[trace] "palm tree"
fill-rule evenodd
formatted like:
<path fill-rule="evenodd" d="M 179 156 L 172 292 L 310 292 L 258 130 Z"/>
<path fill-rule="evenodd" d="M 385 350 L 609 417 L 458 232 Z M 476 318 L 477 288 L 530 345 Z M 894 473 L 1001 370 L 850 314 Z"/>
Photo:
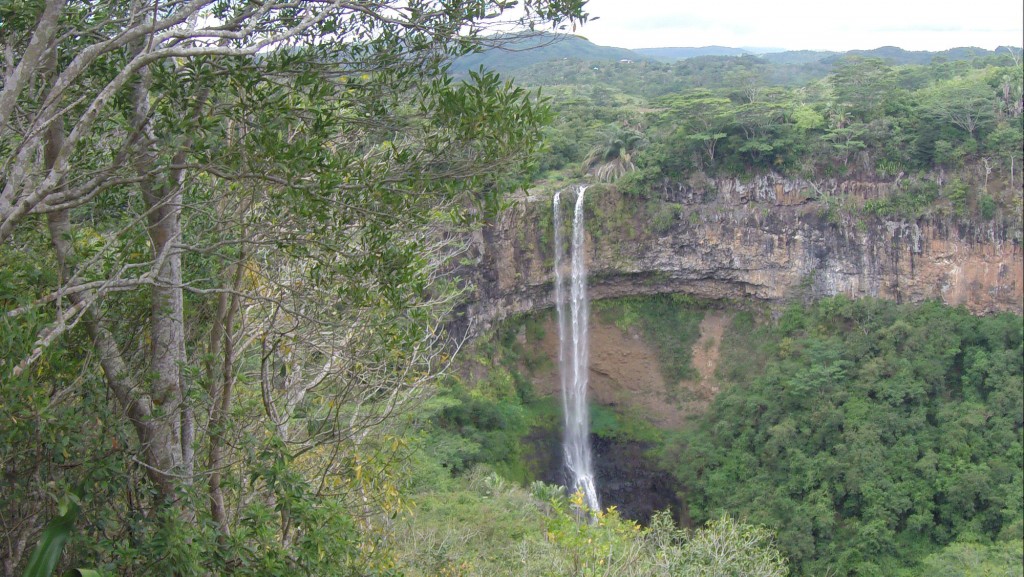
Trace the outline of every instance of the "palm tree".
<path fill-rule="evenodd" d="M 632 159 L 636 153 L 645 143 L 643 134 L 627 125 L 613 127 L 604 133 L 600 142 L 592 147 L 584 161 L 583 166 L 584 172 L 591 174 L 599 181 L 610 182 L 637 168 Z"/>

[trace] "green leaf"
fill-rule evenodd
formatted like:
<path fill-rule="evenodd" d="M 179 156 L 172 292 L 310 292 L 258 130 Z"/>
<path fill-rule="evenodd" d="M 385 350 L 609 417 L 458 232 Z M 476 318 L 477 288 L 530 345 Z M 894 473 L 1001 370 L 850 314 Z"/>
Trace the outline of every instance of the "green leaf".
<path fill-rule="evenodd" d="M 24 577 L 50 577 L 57 565 L 80 511 L 80 507 L 76 499 L 68 499 L 66 503 L 66 513 L 51 520 L 45 529 L 37 546 L 29 559 Z"/>

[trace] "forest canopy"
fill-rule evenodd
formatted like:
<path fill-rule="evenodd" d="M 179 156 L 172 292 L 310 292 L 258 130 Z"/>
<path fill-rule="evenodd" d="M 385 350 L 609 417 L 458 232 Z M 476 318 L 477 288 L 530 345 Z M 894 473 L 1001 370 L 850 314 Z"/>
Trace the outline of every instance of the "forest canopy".
<path fill-rule="evenodd" d="M 899 306 L 890 302 L 836 297 L 807 308 L 792 306 L 775 324 L 754 328 L 748 315 L 736 315 L 725 361 L 732 385 L 719 396 L 697 430 L 685 435 L 674 452 L 681 482 L 692 490 L 690 504 L 696 519 L 710 518 L 723 511 L 778 528 L 779 543 L 799 574 L 873 575 L 926 574 L 917 564 L 931 562 L 944 555 L 967 562 L 966 543 L 976 547 L 997 566 L 1020 568 L 1020 547 L 1024 526 L 1024 396 L 1020 387 L 1024 376 L 1024 328 L 1018 315 L 979 317 L 935 303 Z M 1016 561 L 1002 556 L 1014 550 Z"/>
<path fill-rule="evenodd" d="M 772 171 L 818 183 L 834 179 L 896 180 L 937 171 L 951 172 L 966 183 L 965 171 L 979 171 L 981 188 L 997 183 L 1007 191 L 1017 190 L 1024 161 L 1024 73 L 1019 50 L 1011 48 L 954 60 L 934 56 L 930 63 L 895 64 L 875 55 L 836 55 L 823 59 L 787 61 L 782 55 L 706 56 L 672 62 L 559 60 L 516 70 L 512 73 L 523 86 L 543 86 L 552 97 L 557 114 L 539 176 L 553 179 L 558 171 L 590 170 L 589 155 L 614 141 L 634 143 L 632 158 L 637 170 L 620 185 L 643 194 L 667 181 L 699 182 L 704 178 L 747 176 Z M 1012 205 L 1012 197 L 999 200 Z"/>

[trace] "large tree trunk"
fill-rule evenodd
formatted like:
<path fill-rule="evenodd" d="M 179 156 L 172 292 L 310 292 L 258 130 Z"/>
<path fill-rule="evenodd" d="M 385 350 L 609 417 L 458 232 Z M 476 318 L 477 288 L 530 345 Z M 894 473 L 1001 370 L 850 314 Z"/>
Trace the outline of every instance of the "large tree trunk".
<path fill-rule="evenodd" d="M 157 433 L 151 441 L 157 445 L 151 448 L 158 461 L 151 464 L 170 476 L 188 476 L 183 440 L 183 414 L 184 384 L 182 380 L 182 369 L 185 362 L 184 349 L 184 309 L 182 289 L 183 285 L 180 249 L 181 234 L 180 219 L 181 195 L 177 191 L 169 194 L 147 195 L 147 202 L 151 211 L 151 237 L 155 258 L 160 262 L 152 291 L 150 368 L 154 406 L 160 410 L 154 422 Z"/>
<path fill-rule="evenodd" d="M 149 127 L 151 72 L 143 68 L 135 88 L 135 128 L 143 133 L 136 162 L 136 169 L 146 207 L 155 272 L 151 291 L 149 372 L 154 412 L 151 421 L 152 432 L 145 448 L 152 461 L 147 463 L 159 479 L 158 485 L 166 498 L 173 498 L 173 489 L 178 484 L 191 482 L 193 440 L 191 412 L 185 410 L 186 387 L 183 378 L 183 369 L 186 362 L 185 349 L 181 214 L 183 197 L 179 174 L 162 171 L 158 165 L 156 153 L 153 148 L 156 138 Z"/>
<path fill-rule="evenodd" d="M 164 496 L 169 497 L 174 494 L 175 483 L 172 477 L 165 473 L 173 468 L 173 463 L 164 455 L 159 419 L 154 419 L 152 398 L 136 380 L 103 316 L 99 311 L 92 309 L 86 315 L 84 323 L 96 349 L 107 386 L 126 413 L 136 432 L 142 448 L 142 459 L 147 468 L 147 474 Z M 72 235 L 69 209 L 47 212 L 47 223 L 58 266 L 58 278 L 61 285 L 72 282 L 75 272 L 69 263 L 74 261 L 74 248 L 71 242 Z M 47 170 L 53 169 L 64 141 L 64 126 L 59 116 L 47 129 L 44 151 L 44 165 Z M 72 305 L 90 307 L 96 304 L 88 302 L 90 295 L 85 292 L 70 291 L 67 298 Z M 54 64 L 52 57 L 47 59 L 46 65 L 51 73 Z"/>

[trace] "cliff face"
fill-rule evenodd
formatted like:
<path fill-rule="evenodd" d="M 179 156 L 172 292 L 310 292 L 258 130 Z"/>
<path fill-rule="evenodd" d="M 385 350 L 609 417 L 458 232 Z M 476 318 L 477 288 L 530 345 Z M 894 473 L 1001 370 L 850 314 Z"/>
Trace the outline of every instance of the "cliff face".
<path fill-rule="evenodd" d="M 811 184 L 769 176 L 744 183 L 734 180 L 717 181 L 714 195 L 682 185 L 665 184 L 659 204 L 621 196 L 613 187 L 594 186 L 587 193 L 587 252 L 591 299 L 673 292 L 711 299 L 757 299 L 771 303 L 844 294 L 854 298 L 870 296 L 905 302 L 939 299 L 950 305 L 961 305 L 978 314 L 1006 311 L 1021 313 L 1024 296 L 1024 270 L 1019 228 L 996 221 L 980 224 L 936 216 L 908 222 L 830 209 Z M 509 315 L 553 306 L 551 198 L 546 195 L 525 195 L 493 223 L 476 234 L 472 251 L 477 263 L 467 271 L 476 285 L 476 296 L 465 312 L 474 333 Z M 839 192 L 852 201 L 888 196 L 891 183 L 832 182 L 825 194 Z"/>

